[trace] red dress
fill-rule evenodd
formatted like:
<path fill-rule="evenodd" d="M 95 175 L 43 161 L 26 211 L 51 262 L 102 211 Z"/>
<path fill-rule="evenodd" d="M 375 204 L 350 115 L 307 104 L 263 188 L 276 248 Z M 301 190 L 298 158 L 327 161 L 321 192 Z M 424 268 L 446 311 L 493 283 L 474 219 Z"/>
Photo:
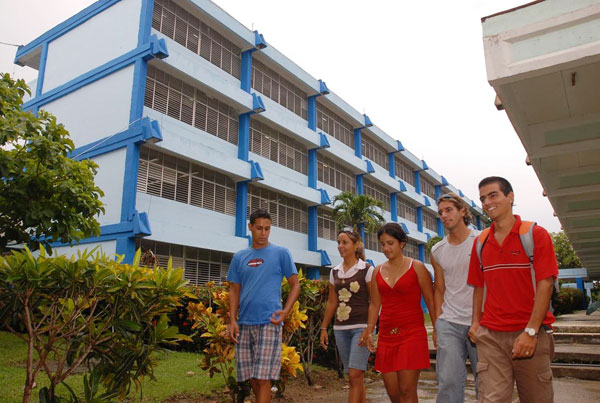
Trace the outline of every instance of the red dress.
<path fill-rule="evenodd" d="M 411 370 L 430 368 L 428 343 L 426 330 L 424 324 L 424 316 L 421 307 L 421 289 L 419 285 L 417 275 L 411 262 L 408 271 L 401 277 L 397 281 L 393 288 L 386 283 L 381 274 L 381 270 L 377 272 L 376 280 L 381 299 L 381 310 L 379 322 L 379 330 L 375 363 L 375 370 L 382 372 L 393 372 L 406 369 Z"/>

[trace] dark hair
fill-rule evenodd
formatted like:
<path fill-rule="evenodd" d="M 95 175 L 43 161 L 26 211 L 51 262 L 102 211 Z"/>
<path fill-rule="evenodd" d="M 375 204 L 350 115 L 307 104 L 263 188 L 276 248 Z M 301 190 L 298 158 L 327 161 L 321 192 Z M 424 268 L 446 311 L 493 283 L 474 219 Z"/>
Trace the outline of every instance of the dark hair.
<path fill-rule="evenodd" d="M 259 208 L 252 212 L 249 219 L 251 225 L 252 224 L 253 225 L 256 219 L 261 218 L 263 218 L 268 219 L 272 221 L 270 213 L 268 211 Z"/>
<path fill-rule="evenodd" d="M 465 214 L 463 218 L 465 225 L 469 225 L 470 221 L 471 221 L 472 217 L 471 213 L 467 205 L 462 198 L 457 195 L 453 193 L 446 193 L 438 198 L 437 201 L 438 207 L 441 202 L 450 202 L 460 211 L 465 207 Z"/>
<path fill-rule="evenodd" d="M 406 243 L 408 239 L 406 234 L 402 228 L 398 223 L 392 222 L 388 222 L 379 229 L 377 233 L 378 241 L 384 233 L 389 235 L 397 239 L 401 243 Z"/>
<path fill-rule="evenodd" d="M 357 244 L 357 247 L 355 255 L 357 259 L 366 260 L 366 257 L 364 251 L 364 245 L 361 238 L 360 233 L 352 227 L 347 227 L 337 232 L 337 236 L 343 233 L 347 235 L 353 243 Z"/>
<path fill-rule="evenodd" d="M 500 189 L 505 196 L 508 196 L 509 193 L 513 192 L 513 189 L 510 183 L 504 178 L 496 176 L 492 176 L 482 179 L 477 187 L 480 189 L 484 186 L 495 183 L 499 185 Z"/>

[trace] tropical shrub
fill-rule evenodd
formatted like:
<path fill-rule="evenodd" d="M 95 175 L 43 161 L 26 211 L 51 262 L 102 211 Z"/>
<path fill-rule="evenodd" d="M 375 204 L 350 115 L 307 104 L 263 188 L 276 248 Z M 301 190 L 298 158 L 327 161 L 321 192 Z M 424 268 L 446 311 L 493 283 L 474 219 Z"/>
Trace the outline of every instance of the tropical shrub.
<path fill-rule="evenodd" d="M 106 256 L 86 251 L 78 253 L 77 257 L 47 257 L 42 248 L 40 257 L 36 257 L 28 250 L 0 258 L 0 322 L 10 331 L 27 343 L 26 377 L 23 401 L 29 403 L 37 375 L 44 371 L 50 380 L 50 387 L 40 390 L 40 400 L 52 402 L 61 400 L 55 393 L 57 385 L 64 382 L 74 371 L 83 366 L 93 369 L 84 379 L 86 400 L 116 398 L 123 398 L 131 392 L 133 386 L 141 393 L 142 379 L 146 376 L 152 379 L 154 363 L 150 354 L 166 345 L 186 338 L 179 334 L 176 327 L 169 326 L 166 314 L 176 308 L 181 298 L 189 294 L 181 269 L 172 269 L 170 260 L 167 269 L 156 267 L 152 269 L 139 266 L 140 252 L 136 254 L 133 264 L 124 264 Z M 12 323 L 23 323 L 23 329 L 14 329 Z M 97 396 L 100 384 L 104 392 Z"/>
<path fill-rule="evenodd" d="M 554 309 L 554 315 L 567 314 L 571 313 L 581 308 L 584 302 L 584 296 L 580 289 L 574 288 L 569 288 L 565 287 L 560 289 L 560 291 L 553 296 L 552 305 Z"/>
<path fill-rule="evenodd" d="M 222 377 L 230 392 L 233 402 L 243 402 L 245 397 L 250 393 L 249 383 L 238 383 L 233 373 L 235 368 L 234 358 L 235 354 L 235 348 L 233 342 L 229 339 L 227 326 L 229 322 L 229 284 L 217 285 L 210 281 L 206 286 L 197 290 L 198 303 L 190 302 L 187 307 L 189 319 L 193 322 L 192 329 L 196 329 L 202 338 L 206 339 L 206 346 L 203 350 L 204 354 L 200 364 L 201 368 L 209 373 L 210 378 L 218 374 Z M 285 343 L 289 338 L 289 334 L 295 332 L 298 327 L 304 326 L 306 316 L 299 309 L 299 304 L 295 303 L 286 321 L 283 332 L 281 379 L 275 383 L 278 389 L 278 394 L 282 395 L 286 383 L 291 376 L 297 376 L 297 371 L 303 371 L 303 367 L 300 363 L 300 357 L 293 346 L 289 346 Z"/>
<path fill-rule="evenodd" d="M 309 385 L 314 385 L 311 377 L 313 360 L 316 356 L 314 347 L 318 345 L 320 338 L 320 330 L 323 319 L 325 307 L 327 300 L 328 282 L 320 280 L 312 280 L 305 277 L 302 271 L 299 271 L 300 294 L 293 310 L 286 320 L 285 326 L 290 326 L 287 330 L 284 326 L 284 335 L 288 334 L 284 341 L 289 345 L 296 345 L 304 370 L 304 374 Z M 283 294 L 285 300 L 290 288 L 285 278 L 283 284 Z"/>

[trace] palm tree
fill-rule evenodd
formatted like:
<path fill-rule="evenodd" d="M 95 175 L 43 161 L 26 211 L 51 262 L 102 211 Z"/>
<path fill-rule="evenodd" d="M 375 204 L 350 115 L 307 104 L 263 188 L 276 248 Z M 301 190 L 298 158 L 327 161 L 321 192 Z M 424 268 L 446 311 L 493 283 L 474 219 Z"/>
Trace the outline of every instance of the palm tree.
<path fill-rule="evenodd" d="M 348 192 L 342 192 L 333 198 L 334 210 L 333 208 L 332 216 L 335 221 L 339 229 L 349 226 L 355 228 L 364 228 L 370 233 L 374 233 L 378 227 L 384 223 L 384 218 L 382 214 L 383 202 L 366 195 L 358 195 Z"/>

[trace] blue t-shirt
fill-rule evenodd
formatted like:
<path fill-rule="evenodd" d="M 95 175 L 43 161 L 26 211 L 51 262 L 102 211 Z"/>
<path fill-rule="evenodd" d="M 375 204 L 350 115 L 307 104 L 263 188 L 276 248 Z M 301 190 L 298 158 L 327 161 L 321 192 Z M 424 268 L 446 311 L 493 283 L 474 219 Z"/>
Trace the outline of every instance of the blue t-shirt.
<path fill-rule="evenodd" d="M 268 324 L 275 311 L 282 309 L 281 292 L 281 284 L 283 277 L 288 278 L 297 273 L 291 254 L 288 249 L 270 243 L 266 247 L 258 249 L 248 248 L 238 252 L 233 257 L 229 268 L 227 280 L 241 285 L 241 291 L 238 316 L 238 324 L 255 325 Z"/>

